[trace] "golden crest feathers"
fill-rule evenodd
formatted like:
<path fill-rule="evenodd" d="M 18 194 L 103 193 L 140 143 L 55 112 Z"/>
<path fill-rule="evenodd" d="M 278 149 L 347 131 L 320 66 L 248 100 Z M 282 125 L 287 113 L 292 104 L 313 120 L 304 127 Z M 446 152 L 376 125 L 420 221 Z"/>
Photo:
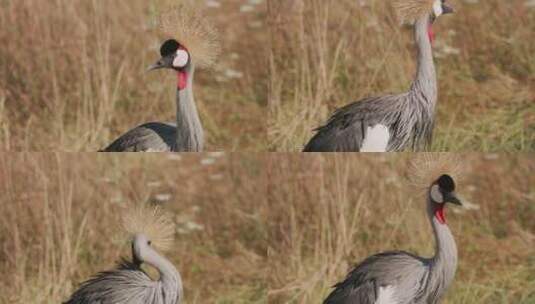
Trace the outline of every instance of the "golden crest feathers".
<path fill-rule="evenodd" d="M 442 153 L 420 153 L 411 162 L 409 168 L 409 180 L 412 185 L 420 189 L 429 187 L 434 182 L 442 175 L 446 174 L 451 176 L 455 181 L 457 183 L 463 179 L 466 172 L 466 168 L 458 157 L 454 154 Z"/>
<path fill-rule="evenodd" d="M 393 0 L 392 4 L 395 9 L 398 16 L 401 22 L 413 22 L 417 19 L 425 15 L 430 13 L 433 9 L 434 0 Z"/>
<path fill-rule="evenodd" d="M 123 217 L 123 229 L 132 237 L 137 234 L 144 234 L 151 242 L 153 247 L 163 251 L 170 249 L 174 240 L 175 229 L 175 225 L 172 220 L 170 214 L 166 213 L 159 207 L 140 205 L 141 206 L 136 206 L 128 210 Z"/>
<path fill-rule="evenodd" d="M 156 18 L 156 24 L 158 29 L 161 33 L 169 38 L 174 38 L 189 51 L 196 66 L 203 68 L 208 68 L 215 64 L 220 52 L 220 43 L 216 29 L 201 12 L 199 7 L 185 2 L 178 5 L 173 6 L 167 9 Z"/>

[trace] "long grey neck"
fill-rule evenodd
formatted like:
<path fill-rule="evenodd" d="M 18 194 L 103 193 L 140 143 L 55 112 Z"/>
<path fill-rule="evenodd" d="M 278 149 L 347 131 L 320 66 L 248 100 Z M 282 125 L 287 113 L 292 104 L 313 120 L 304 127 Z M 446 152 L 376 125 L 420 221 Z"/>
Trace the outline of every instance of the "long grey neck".
<path fill-rule="evenodd" d="M 161 303 L 170 304 L 177 304 L 181 303 L 182 299 L 183 289 L 182 281 L 181 277 L 179 273 L 172 263 L 160 255 L 154 250 L 148 246 L 146 248 L 146 253 L 144 256 L 144 261 L 153 267 L 159 272 L 160 276 L 160 280 L 162 291 L 165 296 L 162 298 L 166 301 Z"/>
<path fill-rule="evenodd" d="M 458 255 L 455 241 L 449 228 L 446 223 L 442 224 L 435 216 L 433 210 L 432 203 L 428 200 L 428 212 L 436 243 L 434 256 L 430 261 L 430 267 L 429 286 L 428 290 L 430 299 L 429 303 L 438 303 L 439 300 L 453 280 L 456 271 Z"/>
<path fill-rule="evenodd" d="M 176 141 L 174 149 L 175 152 L 200 152 L 203 150 L 204 138 L 203 128 L 202 127 L 194 99 L 193 92 L 194 67 L 192 65 L 188 72 L 187 85 L 185 89 L 181 90 L 177 90 L 177 96 L 176 100 L 177 106 L 177 124 Z"/>
<path fill-rule="evenodd" d="M 432 52 L 432 46 L 430 41 L 428 32 L 430 24 L 430 16 L 424 16 L 416 21 L 414 30 L 418 50 L 417 65 L 417 70 L 416 77 L 411 87 L 411 93 L 415 94 L 418 100 L 433 105 L 433 111 L 437 98 L 437 85 L 436 74 Z"/>

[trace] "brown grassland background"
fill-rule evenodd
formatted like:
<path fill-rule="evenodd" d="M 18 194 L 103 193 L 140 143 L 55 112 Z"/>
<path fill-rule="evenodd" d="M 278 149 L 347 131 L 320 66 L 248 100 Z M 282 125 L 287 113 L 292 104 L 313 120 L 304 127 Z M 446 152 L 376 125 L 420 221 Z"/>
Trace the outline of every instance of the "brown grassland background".
<path fill-rule="evenodd" d="M 131 255 L 128 242 L 120 237 L 120 220 L 125 208 L 131 204 L 158 203 L 174 215 L 177 233 L 174 248 L 165 254 L 183 275 L 186 303 L 320 303 L 332 285 L 345 276 L 350 267 L 369 255 L 385 250 L 402 249 L 424 256 L 432 256 L 434 240 L 425 214 L 423 192 L 407 185 L 409 155 L 327 155 L 207 154 L 203 155 L 126 157 L 59 154 L 0 154 L 0 271 L 4 274 L 0 280 L 0 303 L 58 303 L 69 295 L 78 284 L 97 272 L 111 268 L 119 257 Z M 458 188 L 467 208 L 449 207 L 446 216 L 459 248 L 459 263 L 457 275 L 444 303 L 451 304 L 530 304 L 535 302 L 535 174 L 534 155 L 470 154 L 461 156 L 469 170 Z"/>
<path fill-rule="evenodd" d="M 405 250 L 423 256 L 432 256 L 434 248 L 431 229 L 425 211 L 425 201 L 421 192 L 407 186 L 407 163 L 414 156 L 406 155 L 312 155 L 308 157 L 297 155 L 272 155 L 270 160 L 268 197 L 270 214 L 268 256 L 270 273 L 268 282 L 270 303 L 319 303 L 328 295 L 331 286 L 343 279 L 352 266 L 371 254 L 394 249 Z M 461 156 L 468 169 L 463 183 L 458 183 L 457 192 L 462 195 L 468 209 L 448 208 L 446 216 L 459 249 L 459 263 L 455 279 L 443 302 L 447 304 L 484 304 L 535 303 L 535 177 L 535 161 L 533 155 L 489 155 L 472 154 Z"/>
<path fill-rule="evenodd" d="M 415 47 L 412 30 L 399 24 L 389 1 L 359 0 L 272 0 L 268 2 L 268 21 L 271 32 L 272 48 L 270 58 L 270 118 L 268 124 L 269 149 L 277 151 L 299 151 L 313 135 L 312 130 L 324 123 L 335 109 L 365 97 L 407 91 L 415 72 Z M 535 41 L 532 36 L 535 31 L 535 8 L 531 0 L 451 0 L 457 14 L 440 17 L 434 26 L 436 37 L 434 51 L 439 87 L 439 96 L 434 141 L 431 151 L 533 151 L 535 147 Z"/>
<path fill-rule="evenodd" d="M 182 274 L 185 288 L 185 303 L 265 303 L 267 294 L 265 282 L 266 264 L 266 231 L 265 220 L 267 216 L 265 186 L 259 160 L 245 155 L 161 156 L 103 156 L 60 154 L 0 154 L 0 261 L 0 303 L 62 303 L 80 283 L 99 271 L 110 269 L 121 255 L 131 258 L 129 242 L 120 239 L 120 221 L 124 208 L 134 203 L 158 203 L 174 215 L 177 231 L 174 247 L 165 254 Z"/>
<path fill-rule="evenodd" d="M 169 71 L 146 73 L 145 69 L 159 58 L 159 46 L 167 37 L 159 36 L 152 26 L 156 12 L 178 2 L 173 0 L 123 0 L 117 1 L 95 0 L 1 0 L 0 5 L 0 122 L 0 151 L 95 151 L 105 146 L 121 134 L 134 127 L 149 121 L 175 122 L 176 76 Z M 252 9 L 244 11 L 240 9 L 246 0 L 219 0 L 220 7 L 206 7 L 205 14 L 219 31 L 222 51 L 216 67 L 211 70 L 197 70 L 194 87 L 196 100 L 205 129 L 207 151 L 261 150 L 266 144 L 265 117 L 267 97 L 267 31 L 264 26 L 266 4 L 262 1 L 251 5 Z M 205 1 L 192 1 L 205 6 Z"/>

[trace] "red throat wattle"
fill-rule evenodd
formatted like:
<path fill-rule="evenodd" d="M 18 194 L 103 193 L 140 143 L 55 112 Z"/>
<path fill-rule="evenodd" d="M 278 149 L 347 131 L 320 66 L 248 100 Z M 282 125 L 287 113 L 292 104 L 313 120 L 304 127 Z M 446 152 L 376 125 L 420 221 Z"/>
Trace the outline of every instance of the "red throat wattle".
<path fill-rule="evenodd" d="M 188 75 L 186 71 L 178 71 L 177 75 L 178 77 L 178 82 L 177 86 L 179 90 L 181 90 L 185 89 L 187 85 Z"/>
<path fill-rule="evenodd" d="M 435 207 L 435 216 L 437 219 L 441 224 L 445 224 L 446 222 L 444 211 L 444 206 L 442 205 Z"/>
<path fill-rule="evenodd" d="M 431 43 L 432 45 L 435 39 L 435 35 L 432 27 L 432 24 L 429 24 L 428 29 L 428 36 Z"/>

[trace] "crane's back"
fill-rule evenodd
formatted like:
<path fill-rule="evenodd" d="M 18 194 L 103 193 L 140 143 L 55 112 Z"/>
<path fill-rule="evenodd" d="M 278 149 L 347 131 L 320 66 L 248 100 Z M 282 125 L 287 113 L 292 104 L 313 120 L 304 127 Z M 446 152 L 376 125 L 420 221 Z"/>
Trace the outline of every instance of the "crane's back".
<path fill-rule="evenodd" d="M 169 123 L 164 123 L 152 122 L 137 127 L 131 130 L 116 140 L 101 152 L 168 152 L 172 151 L 176 140 L 176 125 Z"/>
<path fill-rule="evenodd" d="M 428 107 L 426 102 L 412 92 L 408 92 L 398 95 L 390 95 L 366 99 L 348 105 L 336 111 L 324 126 L 317 128 L 315 135 L 304 148 L 304 152 L 360 152 L 370 131 L 380 125 L 387 130 L 388 142 L 385 152 L 412 150 L 420 150 L 429 145 L 431 141 L 434 122 L 434 107 Z"/>
<path fill-rule="evenodd" d="M 429 266 L 428 261 L 412 254 L 400 251 L 386 252 L 371 256 L 355 267 L 347 276 L 345 280 L 335 285 L 335 289 L 331 293 L 324 302 L 324 304 L 347 304 L 351 303 L 368 304 L 376 304 L 378 300 L 385 300 L 385 298 L 394 299 L 396 304 L 427 304 L 424 291 L 421 284 L 428 279 Z"/>

